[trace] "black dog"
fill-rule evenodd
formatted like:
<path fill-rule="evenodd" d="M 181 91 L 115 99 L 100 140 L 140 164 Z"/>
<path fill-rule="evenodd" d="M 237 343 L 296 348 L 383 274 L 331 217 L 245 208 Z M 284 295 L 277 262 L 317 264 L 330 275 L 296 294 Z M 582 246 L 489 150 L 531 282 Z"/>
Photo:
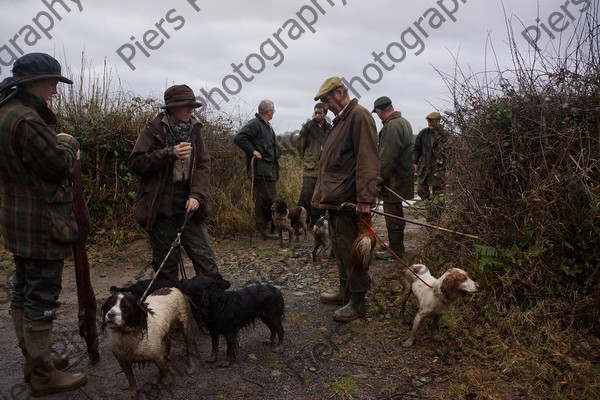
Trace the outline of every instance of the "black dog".
<path fill-rule="evenodd" d="M 137 282 L 129 286 L 119 288 L 115 286 L 111 286 L 109 290 L 111 294 L 127 292 L 132 293 L 136 298 L 141 298 L 152 280 L 150 279 L 146 279 Z M 161 279 L 156 279 L 148 291 L 147 295 L 151 294 L 159 289 L 167 287 L 170 288 L 180 288 L 180 281 Z M 219 283 L 224 289 L 228 289 L 230 287 L 231 283 L 223 278 L 218 272 L 211 272 L 205 275 Z"/>
<path fill-rule="evenodd" d="M 217 359 L 219 335 L 221 334 L 225 337 L 227 345 L 227 359 L 219 363 L 218 367 L 228 367 L 235 359 L 239 345 L 238 334 L 241 329 L 253 323 L 258 319 L 267 325 L 271 334 L 267 344 L 275 344 L 275 340 L 278 335 L 275 350 L 280 353 L 283 349 L 284 330 L 282 324 L 284 313 L 284 300 L 281 292 L 276 288 L 270 285 L 255 285 L 232 291 L 225 290 L 228 285 L 224 284 L 217 279 L 212 279 L 208 277 L 198 276 L 192 279 L 180 281 L 180 290 L 194 301 L 198 307 L 192 307 L 192 311 L 197 322 L 201 320 L 210 333 L 212 344 L 212 350 L 209 359 L 205 361 L 213 364 Z"/>

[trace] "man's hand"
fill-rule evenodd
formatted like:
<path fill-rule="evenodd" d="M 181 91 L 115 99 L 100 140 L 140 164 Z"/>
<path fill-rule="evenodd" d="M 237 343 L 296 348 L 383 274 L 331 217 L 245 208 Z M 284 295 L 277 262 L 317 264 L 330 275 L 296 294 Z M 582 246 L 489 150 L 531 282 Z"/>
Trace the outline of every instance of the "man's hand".
<path fill-rule="evenodd" d="M 261 153 L 256 150 L 253 151 L 253 156 L 254 156 L 258 159 L 262 159 L 262 157 Z"/>
<path fill-rule="evenodd" d="M 356 206 L 356 213 L 359 215 L 370 215 L 371 210 L 370 207 L 370 203 L 366 202 L 358 202 Z"/>
<path fill-rule="evenodd" d="M 186 211 L 189 212 L 196 211 L 199 207 L 199 203 L 197 199 L 189 197 L 186 203 Z"/>

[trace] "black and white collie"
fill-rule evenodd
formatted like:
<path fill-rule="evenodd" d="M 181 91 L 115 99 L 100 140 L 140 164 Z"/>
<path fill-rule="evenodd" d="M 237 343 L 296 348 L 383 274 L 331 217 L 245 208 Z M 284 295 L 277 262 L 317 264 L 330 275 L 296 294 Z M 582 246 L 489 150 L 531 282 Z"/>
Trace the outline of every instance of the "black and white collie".
<path fill-rule="evenodd" d="M 132 369 L 132 364 L 154 362 L 158 368 L 160 374 L 159 383 L 159 388 L 164 388 L 171 384 L 168 360 L 170 345 L 169 332 L 177 324 L 185 337 L 187 359 L 186 371 L 189 375 L 195 372 L 195 366 L 193 358 L 192 327 L 191 323 L 192 319 L 191 309 L 186 298 L 180 290 L 173 288 L 164 288 L 156 291 L 143 302 L 130 293 L 122 292 L 115 293 L 106 300 L 101 309 L 103 317 L 102 328 L 106 333 L 109 340 L 112 352 L 127 377 L 129 386 L 125 399 L 134 399 L 137 391 L 137 384 Z"/>
<path fill-rule="evenodd" d="M 275 345 L 275 350 L 280 353 L 283 349 L 284 331 L 282 321 L 284 314 L 284 300 L 281 292 L 276 288 L 270 285 L 259 285 L 249 286 L 239 290 L 226 291 L 223 284 L 216 279 L 197 275 L 194 279 L 181 280 L 180 287 L 182 292 L 189 296 L 196 304 L 193 310 L 197 321 L 201 320 L 210 333 L 212 344 L 212 350 L 209 358 L 206 362 L 212 363 L 217 361 L 219 335 L 224 335 L 227 345 L 227 358 L 218 364 L 219 367 L 227 367 L 235 360 L 239 344 L 238 334 L 241 329 L 252 324 L 259 318 L 270 330 L 270 338 L 266 343 Z"/>

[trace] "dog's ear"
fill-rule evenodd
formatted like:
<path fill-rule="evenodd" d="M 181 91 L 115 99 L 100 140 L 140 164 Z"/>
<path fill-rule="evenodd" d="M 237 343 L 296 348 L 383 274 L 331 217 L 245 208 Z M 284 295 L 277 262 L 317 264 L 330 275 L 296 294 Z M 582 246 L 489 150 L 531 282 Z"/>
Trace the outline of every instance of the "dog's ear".
<path fill-rule="evenodd" d="M 454 269 L 450 269 L 445 273 L 440 286 L 440 291 L 445 297 L 451 301 L 457 300 L 459 294 L 458 286 L 465 280 L 466 280 L 466 276 L 462 273 Z"/>
<path fill-rule="evenodd" d="M 106 315 L 110 309 L 114 306 L 115 300 L 115 294 L 113 294 L 107 298 L 101 307 L 102 320 L 101 329 L 104 333 L 107 324 L 106 323 Z"/>

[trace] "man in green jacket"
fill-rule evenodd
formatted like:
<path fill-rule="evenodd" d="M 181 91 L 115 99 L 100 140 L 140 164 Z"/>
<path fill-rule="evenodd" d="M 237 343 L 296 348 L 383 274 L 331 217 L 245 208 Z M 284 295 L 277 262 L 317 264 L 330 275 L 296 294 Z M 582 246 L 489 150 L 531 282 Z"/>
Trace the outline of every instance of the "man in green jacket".
<path fill-rule="evenodd" d="M 324 82 L 317 93 L 314 100 L 320 100 L 324 105 L 326 110 L 331 109 L 336 116 L 333 121 L 333 127 L 323 148 L 319 165 L 317 184 L 312 200 L 312 206 L 327 210 L 329 217 L 329 230 L 333 249 L 338 267 L 340 285 L 337 292 L 321 294 L 320 299 L 323 303 L 342 304 L 346 301 L 346 292 L 350 292 L 350 298 L 347 304 L 335 311 L 333 317 L 336 321 L 345 322 L 352 321 L 365 313 L 365 296 L 370 286 L 370 278 L 368 271 L 358 268 L 350 271 L 350 249 L 358 234 L 359 215 L 370 221 L 370 208 L 375 205 L 377 178 L 379 166 L 377 147 L 377 135 L 375 123 L 369 111 L 358 104 L 357 98 L 350 100 L 348 90 L 339 77 L 331 77 Z M 355 204 L 356 208 L 351 211 L 341 205 L 347 202 Z"/>
<path fill-rule="evenodd" d="M 269 100 L 262 100 L 259 104 L 255 117 L 246 123 L 234 137 L 234 143 L 240 147 L 246 155 L 246 163 L 247 175 L 253 182 L 255 223 L 258 233 L 265 239 L 273 239 L 278 237 L 272 225 L 272 232 L 267 231 L 267 224 L 271 222 L 271 208 L 273 200 L 277 197 L 276 192 L 276 185 L 279 175 L 279 157 L 281 153 L 274 131 L 269 121 L 273 118 L 275 111 L 274 103 Z"/>
<path fill-rule="evenodd" d="M 72 390 L 85 384 L 88 380 L 85 374 L 60 371 L 68 366 L 68 358 L 51 354 L 51 330 L 59 305 L 64 259 L 73 255 L 73 245 L 78 237 L 78 228 L 73 215 L 73 190 L 69 180 L 79 153 L 79 144 L 75 138 L 64 133 L 56 134 L 50 126 L 56 123 L 56 117 L 46 103 L 55 94 L 58 82 L 73 83 L 61 75 L 61 67 L 57 60 L 45 53 L 29 53 L 16 60 L 12 68 L 13 75 L 0 83 L 0 170 L 0 215 L 4 247 L 14 255 L 15 270 L 10 312 L 19 346 L 25 359 L 23 370 L 24 378 L 33 397 Z"/>
<path fill-rule="evenodd" d="M 404 218 L 403 201 L 410 200 L 414 197 L 414 173 L 412 160 L 413 142 L 412 128 L 409 122 L 403 117 L 399 111 L 395 111 L 390 98 L 384 95 L 375 101 L 373 112 L 381 119 L 383 126 L 379 134 L 379 146 L 378 144 L 380 163 L 378 185 L 385 213 Z M 390 249 L 399 257 L 404 256 L 404 236 L 405 222 L 386 215 L 385 219 L 388 235 Z M 393 259 L 393 255 L 388 249 L 376 253 L 376 258 L 386 260 Z"/>
<path fill-rule="evenodd" d="M 417 174 L 417 193 L 422 200 L 427 202 L 428 217 L 428 221 L 434 223 L 438 223 L 442 213 L 444 186 L 449 177 L 449 166 L 451 146 L 449 134 L 443 128 L 440 122 L 442 116 L 437 112 L 432 112 L 426 116 L 428 127 L 421 130 L 417 136 L 414 147 L 413 154 L 414 169 Z"/>
<path fill-rule="evenodd" d="M 318 164 L 321 151 L 329 133 L 332 127 L 325 119 L 326 113 L 323 103 L 317 103 L 314 108 L 314 118 L 303 125 L 299 133 L 296 145 L 299 154 L 302 161 L 303 175 L 303 183 L 299 200 L 298 205 L 304 207 L 307 211 L 307 222 L 311 228 L 321 215 L 321 211 L 317 208 L 311 208 L 311 201 L 317 181 Z"/>

